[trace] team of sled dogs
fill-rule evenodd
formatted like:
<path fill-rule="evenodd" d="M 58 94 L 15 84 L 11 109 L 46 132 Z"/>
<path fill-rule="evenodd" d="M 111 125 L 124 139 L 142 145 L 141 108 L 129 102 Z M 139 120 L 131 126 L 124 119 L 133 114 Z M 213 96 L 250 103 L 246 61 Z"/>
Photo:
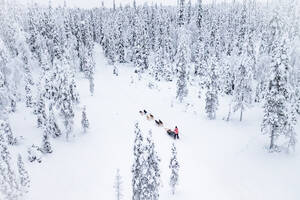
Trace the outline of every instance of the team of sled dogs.
<path fill-rule="evenodd" d="M 154 118 L 153 114 L 149 113 L 147 113 L 149 112 L 145 110 L 141 111 L 143 110 L 139 111 L 139 112 L 142 116 L 146 116 L 147 120 L 152 121 L 150 120 L 154 120 L 156 125 L 160 127 L 163 127 L 163 123 L 159 118 L 158 120 L 154 119 Z"/>

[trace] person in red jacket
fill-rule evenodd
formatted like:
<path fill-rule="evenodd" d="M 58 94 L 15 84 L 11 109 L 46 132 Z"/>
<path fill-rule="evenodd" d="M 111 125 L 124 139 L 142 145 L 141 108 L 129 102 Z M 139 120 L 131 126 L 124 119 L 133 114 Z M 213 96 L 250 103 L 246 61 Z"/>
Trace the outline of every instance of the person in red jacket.
<path fill-rule="evenodd" d="M 179 134 L 178 127 L 176 125 L 174 131 L 175 135 L 174 133 L 174 139 L 179 139 Z"/>

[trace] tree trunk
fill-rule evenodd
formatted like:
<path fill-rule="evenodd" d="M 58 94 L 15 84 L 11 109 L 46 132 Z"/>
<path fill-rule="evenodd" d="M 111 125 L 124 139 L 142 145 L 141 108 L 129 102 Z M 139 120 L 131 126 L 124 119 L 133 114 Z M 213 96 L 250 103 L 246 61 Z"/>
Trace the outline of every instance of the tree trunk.
<path fill-rule="evenodd" d="M 241 108 L 240 117 L 240 121 L 242 121 L 243 115 L 243 107 Z"/>
<path fill-rule="evenodd" d="M 231 117 L 231 102 L 229 105 L 229 111 L 227 116 L 226 121 L 229 121 Z"/>
<path fill-rule="evenodd" d="M 273 150 L 274 146 L 274 130 L 272 130 L 271 133 L 271 138 L 269 150 Z"/>

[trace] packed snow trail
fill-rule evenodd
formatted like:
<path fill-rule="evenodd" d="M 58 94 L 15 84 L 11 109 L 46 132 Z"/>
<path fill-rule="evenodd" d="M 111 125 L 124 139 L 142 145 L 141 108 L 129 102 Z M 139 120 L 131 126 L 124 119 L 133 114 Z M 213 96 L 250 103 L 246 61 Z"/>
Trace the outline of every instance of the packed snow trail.
<path fill-rule="evenodd" d="M 298 153 L 288 155 L 284 154 L 269 154 L 263 148 L 267 141 L 267 137 L 260 134 L 261 110 L 254 108 L 245 114 L 245 122 L 239 123 L 237 117 L 230 122 L 224 122 L 221 118 L 227 115 L 227 102 L 221 102 L 217 115 L 217 120 L 210 121 L 205 117 L 203 101 L 195 98 L 197 91 L 191 90 L 190 97 L 186 100 L 195 105 L 187 107 L 174 101 L 175 89 L 173 83 L 159 83 L 158 89 L 148 89 L 147 77 L 141 81 L 135 80 L 131 85 L 131 76 L 134 76 L 133 69 L 130 65 L 122 65 L 119 69 L 119 76 L 114 76 L 112 72 L 113 68 L 105 63 L 105 59 L 97 48 L 95 86 L 95 96 L 90 96 L 88 81 L 81 78 L 78 84 L 81 96 L 81 106 L 87 105 L 87 116 L 90 122 L 90 128 L 85 135 L 80 125 L 81 107 L 77 111 L 74 130 L 77 137 L 67 143 L 64 138 L 51 140 L 54 152 L 44 157 L 42 164 L 26 162 L 31 178 L 31 189 L 27 199 L 34 200 L 83 200 L 111 200 L 115 199 L 113 184 L 118 167 L 121 175 L 124 199 L 131 200 L 131 170 L 133 153 L 134 129 L 135 122 L 140 122 L 144 136 L 151 129 L 158 154 L 162 161 L 160 165 L 162 176 L 162 187 L 160 191 L 160 199 L 191 200 L 195 199 L 216 200 L 264 200 L 268 199 L 277 200 L 281 199 L 296 200 L 300 199 L 300 193 L 298 189 L 300 177 L 300 158 Z M 35 141 L 39 145 L 41 141 L 41 130 L 35 128 L 35 117 L 27 109 L 20 106 L 17 114 L 13 115 L 11 120 L 14 132 L 25 135 L 26 139 L 21 147 L 25 149 Z M 171 145 L 174 141 L 178 152 L 178 160 L 180 165 L 179 178 L 179 184 L 175 196 L 171 195 L 169 184 L 170 169 L 168 168 L 171 154 Z M 154 122 L 141 117 L 138 111 L 144 109 L 160 117 L 166 127 L 174 128 L 177 124 L 180 134 L 180 140 L 175 141 L 168 136 L 163 128 L 155 126 Z M 300 152 L 298 147 L 295 152 Z"/>

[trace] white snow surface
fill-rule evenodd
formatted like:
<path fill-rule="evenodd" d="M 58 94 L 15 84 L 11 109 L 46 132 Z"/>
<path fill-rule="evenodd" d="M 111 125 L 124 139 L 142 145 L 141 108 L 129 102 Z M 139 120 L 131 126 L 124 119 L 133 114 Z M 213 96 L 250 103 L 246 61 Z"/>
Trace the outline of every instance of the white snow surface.
<path fill-rule="evenodd" d="M 221 119 L 227 114 L 228 104 L 224 96 L 221 100 L 216 120 L 211 121 L 206 118 L 204 107 L 204 99 L 198 99 L 196 88 L 191 89 L 185 103 L 181 104 L 173 100 L 175 96 L 175 83 L 163 82 L 157 84 L 157 89 L 149 89 L 147 85 L 151 79 L 146 76 L 140 81 L 135 77 L 132 85 L 130 76 L 134 76 L 132 65 L 125 65 L 119 66 L 119 76 L 113 76 L 112 71 L 112 66 L 108 65 L 99 47 L 96 48 L 95 96 L 90 96 L 88 81 L 79 76 L 78 85 L 81 96 L 81 105 L 77 108 L 74 132 L 76 136 L 73 140 L 67 142 L 64 137 L 51 140 L 54 153 L 43 157 L 42 163 L 31 163 L 25 159 L 25 163 L 31 177 L 31 187 L 26 199 L 35 200 L 116 200 L 113 185 L 118 167 L 123 180 L 123 200 L 132 199 L 131 170 L 133 158 L 134 124 L 138 121 L 145 136 L 151 128 L 158 155 L 162 160 L 160 164 L 162 185 L 160 189 L 160 199 L 165 200 L 273 200 L 300 200 L 300 194 L 299 186 L 300 180 L 300 149 L 298 144 L 295 153 L 269 153 L 264 149 L 270 139 L 266 136 L 261 134 L 260 129 L 262 118 L 262 110 L 257 106 L 245 112 L 243 123 L 238 121 L 239 115 L 234 116 L 233 121 L 227 122 Z M 19 135 L 24 135 L 25 139 L 22 144 L 14 148 L 14 152 L 22 151 L 26 159 L 26 149 L 34 143 L 40 146 L 42 131 L 36 128 L 36 117 L 25 106 L 19 105 L 17 113 L 10 117 L 13 132 Z M 138 113 L 142 108 L 151 112 L 155 118 L 163 121 L 166 128 L 173 128 L 177 124 L 180 134 L 180 140 L 175 141 L 178 153 L 178 160 L 180 165 L 179 178 L 179 184 L 175 196 L 171 195 L 169 184 L 170 169 L 168 167 L 171 154 L 171 145 L 174 140 L 167 135 L 164 128 L 155 126 L 154 121 L 149 121 Z M 86 134 L 82 133 L 81 122 L 81 110 L 85 104 L 87 108 L 87 116 L 90 122 L 90 128 Z M 186 106 L 187 102 L 194 106 Z"/>

